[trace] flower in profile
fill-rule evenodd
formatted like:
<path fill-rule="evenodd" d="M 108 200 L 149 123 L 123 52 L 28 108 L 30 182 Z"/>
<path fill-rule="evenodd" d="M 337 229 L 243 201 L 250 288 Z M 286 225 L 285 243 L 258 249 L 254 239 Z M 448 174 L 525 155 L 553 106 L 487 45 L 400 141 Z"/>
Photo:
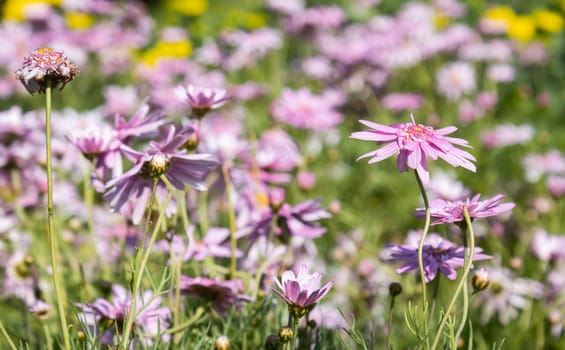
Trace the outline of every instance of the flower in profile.
<path fill-rule="evenodd" d="M 277 278 L 275 281 L 279 289 L 272 289 L 276 294 L 287 303 L 290 311 L 296 317 L 302 317 L 307 313 L 329 292 L 333 285 L 332 280 L 321 287 L 321 280 L 322 276 L 319 272 L 309 273 L 307 264 L 302 264 L 299 269 L 297 275 L 291 270 L 284 271 L 280 282 Z"/>
<path fill-rule="evenodd" d="M 187 86 L 178 86 L 174 91 L 179 101 L 190 108 L 199 118 L 203 117 L 206 113 L 213 109 L 216 109 L 224 105 L 229 98 L 226 90 L 217 88 L 211 88 L 199 86 L 195 86 L 190 84 Z"/>
<path fill-rule="evenodd" d="M 70 62 L 64 52 L 50 48 L 39 48 L 25 57 L 22 67 L 15 72 L 17 80 L 20 80 L 28 92 L 33 95 L 35 92 L 44 93 L 49 84 L 53 88 L 60 87 L 61 90 L 68 82 L 73 80 L 78 71 L 77 66 Z"/>
<path fill-rule="evenodd" d="M 202 277 L 191 277 L 180 275 L 180 292 L 184 295 L 200 298 L 210 303 L 213 310 L 222 316 L 226 315 L 232 307 L 240 308 L 243 301 L 250 301 L 249 297 L 239 293 L 243 288 L 242 280 L 228 280 L 222 281 L 217 278 L 213 279 Z"/>
<path fill-rule="evenodd" d="M 114 335 L 121 335 L 122 328 L 130 310 L 132 302 L 132 296 L 125 288 L 119 285 L 112 285 L 112 300 L 111 302 L 101 298 L 96 299 L 93 303 L 89 304 L 77 303 L 76 306 L 82 310 L 78 315 L 79 320 L 85 325 L 93 328 L 98 331 L 102 332 L 101 342 L 105 345 L 113 345 L 113 341 Z M 136 304 L 136 308 L 134 324 L 134 329 L 142 339 L 145 345 L 152 345 L 151 337 L 163 332 L 169 327 L 170 323 L 171 313 L 169 309 L 161 306 L 162 297 L 153 295 L 153 292 L 149 290 L 139 295 Z M 170 336 L 162 334 L 161 339 L 167 341 Z"/>
<path fill-rule="evenodd" d="M 457 273 L 455 269 L 464 266 L 465 250 L 464 246 L 459 246 L 452 242 L 444 239 L 439 235 L 435 233 L 431 233 L 426 236 L 422 254 L 425 279 L 426 283 L 431 282 L 436 276 L 438 272 L 442 273 L 449 279 L 454 281 L 457 277 Z M 420 232 L 412 232 L 409 237 L 412 236 L 409 244 L 401 245 L 387 244 L 390 254 L 388 261 L 394 261 L 405 262 L 402 266 L 395 271 L 400 274 L 414 270 L 419 272 L 418 253 L 418 245 L 416 236 L 420 237 Z M 482 253 L 482 248 L 476 247 L 473 257 L 473 261 L 478 261 L 492 258 Z"/>
<path fill-rule="evenodd" d="M 475 159 L 471 154 L 456 147 L 457 146 L 470 147 L 467 141 L 463 139 L 444 136 L 456 131 L 457 127 L 451 126 L 436 130 L 430 126 L 415 123 L 413 115 L 411 115 L 412 121 L 407 123 L 395 124 L 388 126 L 365 120 L 359 120 L 363 124 L 372 129 L 353 133 L 349 136 L 356 139 L 381 142 L 387 145 L 379 149 L 360 156 L 357 160 L 371 157 L 369 164 L 376 163 L 398 153 L 397 164 L 397 169 L 402 172 L 410 168 L 415 169 L 424 184 L 429 183 L 429 175 L 427 161 L 428 157 L 434 160 L 441 158 L 454 167 L 460 166 L 474 172 L 477 170 L 474 164 Z"/>
<path fill-rule="evenodd" d="M 198 191 L 207 190 L 205 179 L 210 172 L 217 167 L 218 163 L 208 154 L 187 154 L 177 150 L 190 137 L 191 133 L 181 131 L 176 133 L 173 125 L 168 130 L 165 142 L 162 144 L 151 142 L 152 149 L 142 152 L 136 151 L 122 144 L 121 149 L 125 156 L 134 161 L 135 165 L 122 175 L 108 182 L 106 186 L 108 190 L 103 197 L 109 202 L 113 210 L 118 211 L 132 198 L 144 198 L 144 200 L 138 200 L 134 209 L 133 222 L 138 224 L 144 211 L 148 197 L 144 194 L 152 189 L 154 181 L 158 180 L 162 186 L 160 177 L 165 176 L 172 186 L 180 190 L 185 190 L 185 185 L 189 185 Z"/>
<path fill-rule="evenodd" d="M 482 218 L 495 216 L 507 211 L 515 207 L 515 203 L 499 203 L 505 196 L 501 194 L 480 202 L 480 193 L 467 200 L 450 201 L 439 199 L 435 199 L 430 202 L 430 211 L 432 220 L 431 225 L 450 223 L 461 223 L 465 221 L 464 212 L 464 206 L 468 211 L 470 219 Z M 414 214 L 421 218 L 425 217 L 425 208 L 417 208 Z"/>

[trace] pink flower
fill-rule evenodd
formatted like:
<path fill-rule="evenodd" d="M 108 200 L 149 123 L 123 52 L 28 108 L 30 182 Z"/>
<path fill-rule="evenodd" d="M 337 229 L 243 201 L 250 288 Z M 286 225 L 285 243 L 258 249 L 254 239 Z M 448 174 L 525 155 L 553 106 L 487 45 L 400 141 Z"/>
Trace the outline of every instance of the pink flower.
<path fill-rule="evenodd" d="M 469 93 L 475 90 L 476 85 L 474 68 L 469 63 L 461 62 L 454 62 L 444 67 L 437 72 L 437 88 L 440 93 L 452 101 L 457 100 L 465 94 Z"/>
<path fill-rule="evenodd" d="M 420 108 L 422 105 L 423 100 L 421 95 L 413 93 L 392 93 L 384 96 L 381 100 L 382 105 L 387 109 L 393 111 L 391 112 L 398 113 L 407 110 L 414 110 Z"/>
<path fill-rule="evenodd" d="M 440 199 L 430 201 L 430 209 L 432 221 L 432 225 L 448 223 L 459 223 L 465 221 L 463 208 L 466 207 L 471 219 L 490 217 L 498 215 L 515 207 L 515 203 L 499 203 L 505 195 L 499 194 L 485 201 L 479 201 L 480 193 L 470 199 L 455 201 L 448 201 Z M 415 213 L 417 217 L 425 217 L 425 208 L 418 208 Z"/>
<path fill-rule="evenodd" d="M 276 279 L 275 281 L 280 290 L 272 289 L 276 294 L 288 304 L 290 310 L 295 316 L 300 317 L 311 310 L 330 290 L 334 283 L 330 281 L 321 288 L 321 274 L 317 272 L 310 274 L 307 265 L 302 264 L 299 269 L 296 275 L 290 270 L 283 272 L 281 281 Z"/>
<path fill-rule="evenodd" d="M 174 92 L 180 102 L 191 108 L 194 113 L 199 117 L 203 116 L 212 109 L 216 109 L 224 105 L 229 98 L 226 90 L 217 88 L 211 88 L 199 86 L 195 86 L 190 84 L 186 87 L 180 86 L 174 89 Z"/>
<path fill-rule="evenodd" d="M 518 126 L 511 124 L 503 124 L 505 125 L 500 125 L 492 130 L 485 131 L 482 135 L 482 143 L 488 148 L 496 148 L 520 144 L 524 144 L 532 140 L 536 131 L 533 126 L 527 124 L 525 125 Z"/>
<path fill-rule="evenodd" d="M 331 96 L 325 95 L 315 95 L 307 88 L 303 88 L 295 91 L 285 87 L 282 92 L 280 97 L 272 104 L 271 111 L 275 120 L 285 123 L 298 128 L 317 130 L 327 130 L 339 124 L 343 120 L 343 115 L 334 109 L 337 105 L 335 100 Z"/>
<path fill-rule="evenodd" d="M 362 140 L 381 142 L 387 145 L 379 149 L 360 156 L 357 160 L 370 157 L 369 164 L 378 162 L 398 153 L 397 164 L 398 171 L 404 172 L 410 168 L 415 169 L 424 184 L 428 183 L 429 177 L 427 156 L 434 160 L 441 158 L 455 167 L 461 166 L 475 173 L 476 168 L 472 161 L 476 160 L 471 154 L 456 147 L 455 145 L 470 147 L 467 141 L 459 138 L 445 137 L 458 129 L 452 126 L 436 130 L 429 126 L 416 124 L 412 115 L 412 122 L 387 126 L 365 120 L 360 120 L 361 123 L 373 129 L 352 133 L 350 137 Z"/>
<path fill-rule="evenodd" d="M 191 277 L 180 275 L 180 288 L 181 294 L 201 299 L 203 301 L 210 304 L 211 308 L 218 314 L 222 316 L 226 316 L 230 309 L 234 307 L 238 309 L 242 307 L 242 302 L 251 300 L 249 297 L 239 293 L 243 288 L 243 284 L 241 280 L 228 280 L 222 281 L 217 278 L 213 279 L 202 277 Z"/>
<path fill-rule="evenodd" d="M 465 247 L 459 246 L 452 242 L 444 239 L 438 234 L 434 233 L 430 233 L 425 240 L 423 251 L 424 274 L 426 283 L 432 282 L 439 272 L 445 275 L 448 279 L 453 280 L 457 278 L 457 273 L 455 269 L 464 266 L 465 251 Z M 419 271 L 418 256 L 418 244 L 397 245 L 393 244 L 386 245 L 390 252 L 390 257 L 387 261 L 396 261 L 404 264 L 395 271 L 399 274 L 405 273 L 409 271 Z M 473 261 L 478 261 L 492 258 L 482 253 L 482 248 L 476 247 L 475 253 L 473 257 Z M 420 232 L 415 232 L 416 235 L 421 235 Z"/>

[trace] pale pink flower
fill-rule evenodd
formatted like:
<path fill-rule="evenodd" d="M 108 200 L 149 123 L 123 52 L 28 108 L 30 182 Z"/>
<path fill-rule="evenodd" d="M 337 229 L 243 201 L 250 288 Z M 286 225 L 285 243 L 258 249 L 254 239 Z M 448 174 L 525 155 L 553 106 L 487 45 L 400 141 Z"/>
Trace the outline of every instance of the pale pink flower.
<path fill-rule="evenodd" d="M 466 94 L 473 92 L 476 87 L 476 81 L 475 72 L 471 64 L 464 62 L 454 62 L 445 66 L 438 71 L 436 75 L 437 85 L 437 89 L 439 93 L 453 101 L 457 100 Z"/>
<path fill-rule="evenodd" d="M 335 109 L 335 103 L 324 95 L 315 95 L 307 88 L 302 88 L 298 90 L 292 90 L 288 88 L 284 88 L 279 98 L 272 103 L 271 112 L 275 120 L 288 124 L 297 128 L 320 130 L 330 129 L 340 123 L 343 119 L 343 115 Z"/>
<path fill-rule="evenodd" d="M 524 144 L 532 140 L 535 134 L 535 130 L 533 126 L 527 125 L 516 126 L 512 124 L 503 124 L 491 130 L 484 131 L 482 135 L 482 143 L 488 148 L 497 148 L 520 144 Z"/>
<path fill-rule="evenodd" d="M 448 223 L 461 223 L 465 221 L 464 212 L 464 208 L 466 207 L 471 220 L 479 218 L 484 218 L 498 215 L 502 213 L 510 210 L 515 207 L 515 203 L 499 203 L 505 196 L 501 194 L 480 202 L 480 193 L 469 199 L 454 201 L 448 201 L 441 199 L 435 199 L 430 202 L 431 223 L 432 225 Z M 418 208 L 414 214 L 421 218 L 425 217 L 426 208 Z"/>
<path fill-rule="evenodd" d="M 311 310 L 331 289 L 334 283 L 330 281 L 321 287 L 321 280 L 322 276 L 319 272 L 309 273 L 307 264 L 302 264 L 299 269 L 297 274 L 290 270 L 283 272 L 281 281 L 275 280 L 279 289 L 272 289 L 276 294 L 288 304 L 290 310 L 295 316 L 300 317 Z"/>
<path fill-rule="evenodd" d="M 373 130 L 360 131 L 352 133 L 350 137 L 362 140 L 373 141 L 385 144 L 382 148 L 362 155 L 357 160 L 370 157 L 369 164 L 375 163 L 392 156 L 398 153 L 397 168 L 400 172 L 406 171 L 410 168 L 416 170 L 425 185 L 429 180 L 429 175 L 427 161 L 428 157 L 434 160 L 441 158 L 454 167 L 461 166 L 475 173 L 477 167 L 472 163 L 476 160 L 471 154 L 456 147 L 457 146 L 470 147 L 467 141 L 463 139 L 444 136 L 456 131 L 457 127 L 451 126 L 436 130 L 429 126 L 415 123 L 413 116 L 412 121 L 407 123 L 395 124 L 388 126 L 364 120 L 359 121 Z"/>

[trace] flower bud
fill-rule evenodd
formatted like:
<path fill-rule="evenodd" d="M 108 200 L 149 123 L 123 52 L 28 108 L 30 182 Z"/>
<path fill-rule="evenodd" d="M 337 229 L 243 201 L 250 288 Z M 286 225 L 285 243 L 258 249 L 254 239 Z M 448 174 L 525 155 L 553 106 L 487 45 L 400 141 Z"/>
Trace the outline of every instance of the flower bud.
<path fill-rule="evenodd" d="M 402 292 L 402 286 L 400 283 L 396 282 L 392 282 L 389 286 L 389 292 L 392 297 L 395 297 L 401 294 Z"/>
<path fill-rule="evenodd" d="M 285 344 L 292 340 L 293 336 L 293 331 L 291 328 L 287 327 L 281 327 L 278 332 L 278 337 L 281 343 L 284 344 Z"/>
<path fill-rule="evenodd" d="M 473 274 L 471 283 L 473 288 L 475 292 L 479 292 L 484 290 L 489 287 L 490 281 L 490 276 L 489 272 L 486 268 L 482 267 Z"/>
<path fill-rule="evenodd" d="M 297 181 L 299 186 L 301 190 L 305 191 L 309 191 L 310 190 L 314 187 L 316 180 L 316 176 L 314 173 L 305 171 L 300 171 L 297 175 Z"/>
<path fill-rule="evenodd" d="M 220 337 L 216 338 L 214 345 L 215 350 L 228 350 L 230 347 L 230 342 L 228 337 L 224 336 L 218 336 Z"/>
<path fill-rule="evenodd" d="M 285 193 L 284 189 L 280 188 L 274 188 L 269 191 L 268 195 L 269 203 L 270 208 L 275 212 L 276 212 L 281 208 L 285 201 Z"/>

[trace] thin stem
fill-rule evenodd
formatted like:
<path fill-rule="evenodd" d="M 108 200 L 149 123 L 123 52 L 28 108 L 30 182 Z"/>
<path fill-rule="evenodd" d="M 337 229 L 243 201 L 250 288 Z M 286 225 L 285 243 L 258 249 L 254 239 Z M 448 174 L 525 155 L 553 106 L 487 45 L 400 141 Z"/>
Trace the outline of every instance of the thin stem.
<path fill-rule="evenodd" d="M 390 337 L 392 332 L 393 318 L 393 312 L 395 301 L 396 296 L 392 295 L 391 297 L 389 309 L 387 324 L 386 343 L 386 348 L 387 350 L 391 349 L 390 344 Z"/>
<path fill-rule="evenodd" d="M 295 350 L 296 346 L 296 342 L 298 334 L 298 324 L 299 320 L 298 317 L 294 316 L 292 318 L 292 331 L 291 350 Z"/>
<path fill-rule="evenodd" d="M 134 273 L 134 277 L 132 293 L 132 299 L 128 314 L 127 315 L 127 321 L 123 330 L 122 347 L 124 350 L 129 349 L 129 340 L 133 324 L 137 315 L 137 298 L 142 280 L 152 247 L 155 241 L 163 220 L 166 215 L 166 209 L 174 193 L 174 190 L 164 175 L 163 174 L 160 178 L 167 186 L 168 193 L 166 198 L 159 210 L 159 215 L 157 221 L 154 226 L 149 242 L 146 248 L 141 247 L 142 256 L 141 260 L 136 258 L 136 267 Z"/>
<path fill-rule="evenodd" d="M 228 166 L 224 164 L 222 167 L 223 177 L 224 177 L 226 193 L 228 205 L 229 224 L 230 234 L 231 249 L 230 266 L 230 279 L 234 279 L 236 274 L 237 262 L 236 258 L 237 246 L 236 232 L 235 213 L 235 209 L 232 202 L 233 196 L 233 190 L 231 180 L 229 175 Z"/>
<path fill-rule="evenodd" d="M 6 330 L 0 318 L 0 332 L 3 336 L 8 344 L 12 350 L 17 350 L 17 348 L 13 341 L 11 340 L 10 336 Z"/>
<path fill-rule="evenodd" d="M 451 300 L 443 318 L 442 319 L 435 336 L 433 344 L 431 349 L 434 350 L 438 344 L 444 328 L 447 322 L 448 316 L 451 312 L 459 295 L 461 291 L 467 283 L 468 275 L 472 264 L 474 253 L 475 244 L 474 239 L 474 233 L 472 228 L 471 221 L 467 207 L 463 207 L 464 214 L 465 220 L 467 227 L 467 241 L 469 245 L 468 259 L 466 254 L 466 256 L 463 274 L 454 294 Z M 466 247 L 464 251 L 467 251 Z M 463 320 L 464 324 L 466 322 Z M 465 315 L 466 318 L 466 312 Z"/>
<path fill-rule="evenodd" d="M 417 182 L 423 199 L 426 212 L 425 215 L 425 224 L 419 244 L 418 249 L 418 262 L 421 281 L 422 289 L 422 296 L 423 308 L 425 309 L 427 304 L 426 285 L 425 273 L 424 269 L 423 256 L 423 249 L 426 236 L 427 236 L 430 225 L 431 217 L 429 203 L 426 191 L 423 184 L 421 179 L 416 171 L 415 172 Z M 429 348 L 429 343 L 428 330 L 429 326 L 426 316 L 423 319 L 423 326 L 425 334 L 426 348 Z"/>
<path fill-rule="evenodd" d="M 47 323 L 44 322 L 43 325 L 45 336 L 47 344 L 47 349 L 49 350 L 53 350 L 53 347 L 51 333 L 47 324 Z"/>
<path fill-rule="evenodd" d="M 51 152 L 51 94 L 52 92 L 51 83 L 48 79 L 45 93 L 46 97 L 46 149 L 47 183 L 47 233 L 50 245 L 50 252 L 54 290 L 57 303 L 59 318 L 64 341 L 65 349 L 70 350 L 71 348 L 69 335 L 65 313 L 64 303 L 64 299 L 63 295 L 65 294 L 64 285 L 60 275 L 58 260 L 58 236 L 54 231 L 53 212 L 54 214 L 53 203 L 52 159 Z"/>

